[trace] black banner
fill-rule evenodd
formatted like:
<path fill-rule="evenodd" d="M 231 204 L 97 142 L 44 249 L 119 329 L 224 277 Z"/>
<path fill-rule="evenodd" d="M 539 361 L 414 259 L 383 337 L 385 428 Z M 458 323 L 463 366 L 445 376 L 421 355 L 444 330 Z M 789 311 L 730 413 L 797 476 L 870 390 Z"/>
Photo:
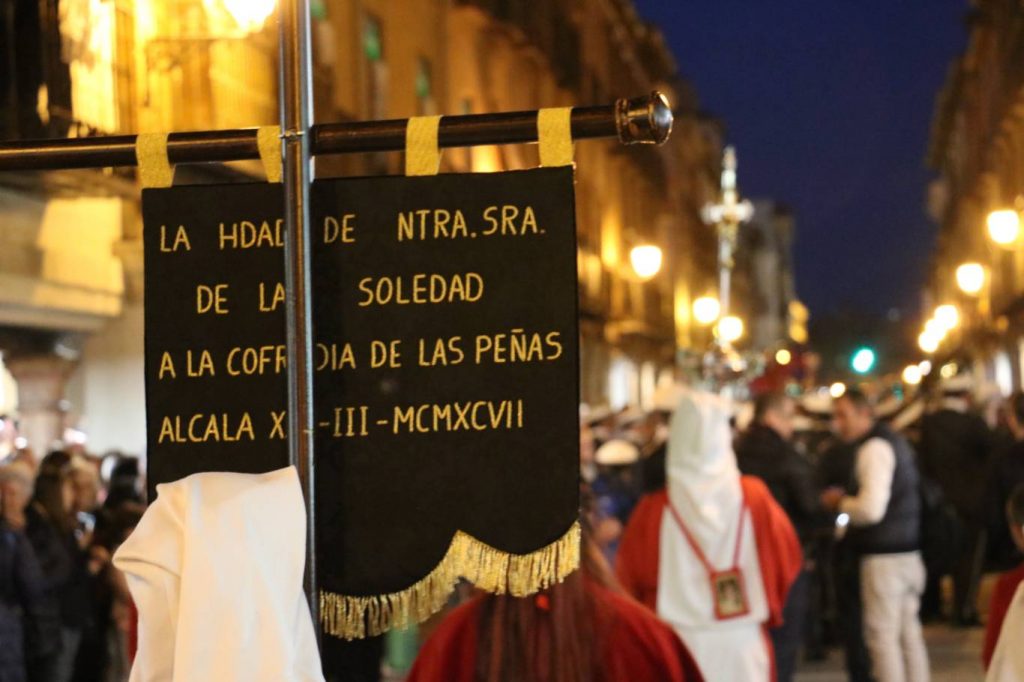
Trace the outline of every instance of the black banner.
<path fill-rule="evenodd" d="M 323 590 L 340 595 L 373 596 L 405 590 L 440 566 L 457 530 L 498 551 L 521 556 L 561 539 L 576 520 L 578 503 L 578 353 L 576 265 L 572 169 L 567 167 L 503 173 L 328 180 L 313 183 L 313 280 L 318 558 Z M 146 373 L 150 487 L 200 471 L 261 472 L 287 466 L 282 194 L 279 184 L 178 187 L 144 192 L 146 271 Z"/>

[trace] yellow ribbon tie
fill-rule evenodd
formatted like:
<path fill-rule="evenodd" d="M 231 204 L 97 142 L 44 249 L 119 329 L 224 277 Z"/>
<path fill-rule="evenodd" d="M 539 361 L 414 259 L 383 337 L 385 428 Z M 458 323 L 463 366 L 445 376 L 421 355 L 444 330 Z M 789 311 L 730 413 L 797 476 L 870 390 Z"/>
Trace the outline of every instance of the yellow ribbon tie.
<path fill-rule="evenodd" d="M 141 183 L 144 188 L 156 188 L 171 187 L 173 180 L 174 170 L 169 161 L 167 148 L 168 140 L 168 133 L 141 133 L 137 135 L 135 150 Z"/>
<path fill-rule="evenodd" d="M 406 137 L 405 160 L 406 176 L 437 175 L 440 165 L 440 150 L 438 144 L 438 134 L 441 116 L 411 117 L 407 123 Z"/>
<path fill-rule="evenodd" d="M 282 146 L 280 132 L 280 126 L 264 126 L 257 129 L 257 142 L 261 162 L 268 182 L 273 183 L 282 183 Z"/>
<path fill-rule="evenodd" d="M 571 108 L 565 108 L 547 108 L 539 110 L 537 120 L 540 166 L 547 167 L 573 165 L 573 146 L 571 130 Z"/>

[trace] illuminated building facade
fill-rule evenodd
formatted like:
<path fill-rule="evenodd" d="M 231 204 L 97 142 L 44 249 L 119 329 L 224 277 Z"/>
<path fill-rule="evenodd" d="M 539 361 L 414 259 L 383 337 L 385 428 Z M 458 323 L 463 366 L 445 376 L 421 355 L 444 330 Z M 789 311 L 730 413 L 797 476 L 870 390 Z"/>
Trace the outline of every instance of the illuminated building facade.
<path fill-rule="evenodd" d="M 953 303 L 960 307 L 963 329 L 938 350 L 939 354 L 961 353 L 961 361 L 975 361 L 981 374 L 1005 394 L 1024 386 L 1024 249 L 1019 236 L 1000 246 L 985 227 L 991 211 L 1024 209 L 1024 7 L 1012 0 L 980 0 L 974 3 L 968 16 L 967 49 L 951 64 L 946 82 L 937 97 L 928 160 L 937 175 L 926 196 L 929 213 L 939 226 L 924 302 L 927 312 L 942 304 Z M 958 269 L 965 263 L 980 264 L 984 271 L 978 291 L 967 294 L 958 283 Z"/>
<path fill-rule="evenodd" d="M 650 401 L 658 376 L 671 372 L 678 351 L 708 341 L 690 318 L 691 300 L 714 290 L 715 236 L 701 221 L 700 208 L 715 196 L 721 147 L 719 126 L 703 113 L 657 30 L 641 21 L 628 0 L 532 2 L 485 0 L 327 0 L 313 3 L 316 119 L 330 121 L 481 112 L 601 103 L 658 89 L 668 93 L 677 117 L 672 138 L 665 146 L 624 148 L 612 141 L 585 142 L 576 149 L 584 401 L 617 405 Z M 141 451 L 144 445 L 141 294 L 143 282 L 139 188 L 133 171 L 119 169 L 0 175 L 0 344 L 5 366 L 0 372 L 0 413 L 16 409 L 33 447 L 43 450 L 70 425 L 88 432 L 90 449 Z M 256 20 L 265 0 L 66 0 L 61 2 L 19 3 L 13 17 L 0 18 L 0 33 L 16 48 L 0 56 L 0 101 L 7 117 L 0 122 L 0 138 L 11 139 L 255 126 L 276 123 L 276 30 Z M 485 172 L 536 166 L 536 148 L 524 145 L 446 150 L 442 170 Z M 319 176 L 401 172 L 400 154 L 317 159 Z M 261 176 L 257 162 L 178 168 L 176 182 L 211 182 Z M 630 266 L 630 249 L 643 243 L 659 246 L 665 256 L 659 274 L 642 281 Z"/>

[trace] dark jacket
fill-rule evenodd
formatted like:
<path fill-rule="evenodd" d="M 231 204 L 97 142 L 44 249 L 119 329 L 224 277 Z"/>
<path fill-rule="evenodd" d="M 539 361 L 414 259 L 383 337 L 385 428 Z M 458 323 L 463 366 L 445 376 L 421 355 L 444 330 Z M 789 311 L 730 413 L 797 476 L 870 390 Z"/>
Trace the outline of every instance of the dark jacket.
<path fill-rule="evenodd" d="M 658 491 L 665 488 L 667 484 L 666 468 L 667 464 L 667 442 L 662 442 L 653 448 L 649 454 L 642 460 L 642 492 L 645 494 Z"/>
<path fill-rule="evenodd" d="M 60 650 L 62 619 L 60 594 L 70 577 L 73 567 L 73 561 L 66 538 L 54 528 L 34 503 L 25 510 L 26 520 L 25 534 L 39 563 L 41 579 L 40 586 L 42 591 L 37 610 L 37 618 L 26 635 L 30 642 L 30 650 L 40 657 L 54 656 Z"/>
<path fill-rule="evenodd" d="M 950 409 L 942 409 L 925 417 L 922 423 L 921 447 L 921 473 L 941 486 L 947 498 L 967 522 L 979 523 L 983 520 L 985 495 L 992 447 L 991 433 L 983 419 L 978 415 L 963 413 Z"/>
<path fill-rule="evenodd" d="M 30 545 L 23 533 L 10 529 L 0 523 L 0 682 L 24 682 L 26 678 L 26 657 L 25 624 L 31 628 L 37 615 L 39 602 L 42 594 L 41 570 Z"/>
<path fill-rule="evenodd" d="M 738 466 L 743 474 L 758 477 L 765 483 L 775 499 L 786 513 L 802 541 L 808 540 L 812 535 L 815 515 L 818 510 L 818 502 L 813 479 L 814 475 L 812 467 L 795 449 L 770 427 L 754 424 L 739 437 L 735 445 Z"/>
<path fill-rule="evenodd" d="M 859 443 L 860 447 L 871 439 L 880 438 L 889 443 L 895 455 L 895 464 L 889 501 L 882 519 L 877 523 L 866 526 L 850 526 L 847 535 L 848 544 L 859 554 L 883 554 L 909 552 L 920 549 L 921 517 L 920 477 L 915 459 L 915 454 L 907 440 L 885 425 L 879 424 Z M 859 485 L 854 474 L 849 491 L 852 496 L 859 492 Z"/>
<path fill-rule="evenodd" d="M 857 449 L 854 445 L 835 439 L 827 442 L 819 456 L 816 471 L 816 479 L 820 488 L 836 487 L 847 488 L 853 475 Z"/>

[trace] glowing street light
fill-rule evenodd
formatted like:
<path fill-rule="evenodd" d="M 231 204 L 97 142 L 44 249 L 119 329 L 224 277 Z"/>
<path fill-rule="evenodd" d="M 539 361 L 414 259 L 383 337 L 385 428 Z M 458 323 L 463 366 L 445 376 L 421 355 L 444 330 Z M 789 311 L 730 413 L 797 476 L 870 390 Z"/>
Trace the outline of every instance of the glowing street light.
<path fill-rule="evenodd" d="M 634 247 L 630 253 L 630 260 L 634 271 L 641 280 L 648 280 L 654 277 L 661 269 L 663 257 L 662 250 L 657 246 L 647 244 Z"/>
<path fill-rule="evenodd" d="M 993 242 L 1001 246 L 1010 246 L 1016 242 L 1020 234 L 1020 217 L 1017 211 L 1013 209 L 1003 209 L 990 212 L 987 217 L 986 221 L 989 235 Z"/>
<path fill-rule="evenodd" d="M 931 361 L 924 360 L 917 364 L 922 377 L 926 376 L 930 374 L 932 370 L 932 365 Z"/>
<path fill-rule="evenodd" d="M 733 316 L 727 316 L 718 321 L 718 335 L 721 340 L 730 344 L 735 342 L 743 336 L 744 330 L 744 323 L 739 317 Z"/>
<path fill-rule="evenodd" d="M 231 17 L 243 31 L 252 32 L 260 30 L 275 8 L 277 0 L 220 0 Z"/>
<path fill-rule="evenodd" d="M 985 270 L 984 266 L 976 262 L 969 262 L 960 265 L 957 269 L 955 274 L 957 283 L 963 293 L 973 296 L 979 295 L 985 283 Z"/>
<path fill-rule="evenodd" d="M 935 309 L 934 318 L 946 331 L 950 331 L 956 328 L 960 322 L 960 314 L 958 308 L 952 304 L 944 304 L 939 306 Z"/>
<path fill-rule="evenodd" d="M 830 394 L 833 399 L 837 399 L 841 397 L 845 394 L 847 389 L 845 384 L 841 382 L 835 382 L 830 386 L 829 391 Z"/>
<path fill-rule="evenodd" d="M 922 379 L 922 371 L 918 365 L 908 365 L 903 371 L 902 376 L 903 382 L 908 385 L 915 386 L 921 383 Z"/>
<path fill-rule="evenodd" d="M 918 338 L 918 344 L 920 349 L 927 354 L 932 354 L 937 351 L 941 340 L 927 331 L 923 331 Z"/>
<path fill-rule="evenodd" d="M 777 364 L 781 366 L 785 366 L 789 365 L 792 360 L 792 354 L 788 349 L 782 348 L 777 351 L 775 355 L 775 359 Z"/>
<path fill-rule="evenodd" d="M 715 322 L 720 316 L 721 308 L 719 301 L 715 298 L 708 296 L 697 298 L 693 303 L 693 311 L 694 317 L 699 324 L 703 326 L 708 326 Z"/>
<path fill-rule="evenodd" d="M 933 318 L 928 320 L 925 324 L 924 328 L 924 332 L 935 339 L 940 343 L 945 339 L 948 329 L 938 320 Z"/>

